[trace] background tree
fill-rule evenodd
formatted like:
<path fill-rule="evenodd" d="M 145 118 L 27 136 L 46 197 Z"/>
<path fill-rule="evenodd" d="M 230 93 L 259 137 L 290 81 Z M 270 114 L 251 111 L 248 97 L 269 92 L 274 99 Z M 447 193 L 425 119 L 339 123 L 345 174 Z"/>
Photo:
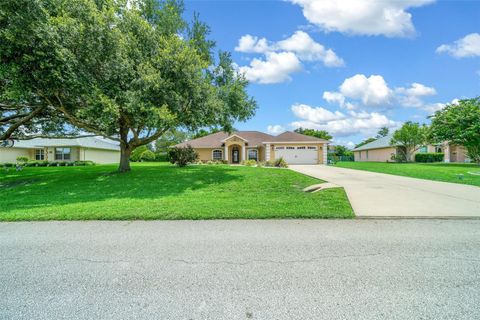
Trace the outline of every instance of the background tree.
<path fill-rule="evenodd" d="M 219 132 L 222 130 L 218 128 L 211 128 L 208 130 L 202 128 L 198 130 L 197 130 L 193 136 L 192 135 L 192 139 L 196 139 L 202 137 L 215 133 Z M 235 131 L 235 129 L 232 129 L 232 131 Z"/>
<path fill-rule="evenodd" d="M 476 97 L 478 98 L 461 100 L 456 104 L 449 104 L 443 109 L 435 113 L 431 118 L 431 135 L 435 142 L 446 141 L 455 144 L 464 146 L 470 159 L 475 162 L 480 163 L 480 97 Z"/>
<path fill-rule="evenodd" d="M 382 127 L 378 132 L 376 138 L 377 139 L 384 137 L 386 137 L 389 133 L 389 128 L 387 127 Z"/>
<path fill-rule="evenodd" d="M 363 141 L 356 145 L 355 144 L 355 148 L 358 148 L 362 146 L 377 140 L 376 138 L 368 138 L 364 140 Z"/>
<path fill-rule="evenodd" d="M 415 151 L 428 143 L 428 127 L 424 125 L 420 125 L 419 123 L 415 123 L 408 121 L 398 130 L 395 131 L 391 140 L 390 143 L 393 146 L 397 146 L 400 151 L 404 156 L 406 161 L 408 162 L 412 161 L 412 157 Z"/>
<path fill-rule="evenodd" d="M 328 132 L 324 130 L 320 130 L 308 129 L 300 127 L 300 128 L 295 129 L 294 132 L 301 134 L 302 134 L 319 138 L 321 139 L 330 140 L 333 138 Z"/>
<path fill-rule="evenodd" d="M 187 132 L 180 130 L 174 128 L 174 129 L 167 131 L 165 134 L 155 141 L 154 146 L 155 152 L 158 153 L 167 153 L 169 148 L 177 144 L 185 141 L 189 139 L 190 135 Z"/>
<path fill-rule="evenodd" d="M 216 59 L 212 53 L 214 43 L 207 38 L 210 29 L 195 16 L 189 25 L 182 19 L 183 3 L 175 0 L 132 0 L 128 1 L 88 0 L 57 1 L 53 0 L 5 0 L 8 4 L 2 7 L 2 15 L 15 17 L 20 28 L 12 28 L 7 24 L 4 31 L 7 35 L 0 57 L 24 76 L 15 81 L 19 93 L 32 94 L 44 104 L 57 112 L 72 125 L 88 132 L 108 137 L 120 142 L 121 156 L 119 171 L 130 171 L 129 159 L 133 150 L 140 146 L 149 144 L 162 136 L 167 131 L 180 126 L 192 130 L 208 126 L 217 126 L 227 131 L 231 129 L 234 122 L 247 120 L 255 113 L 256 102 L 246 94 L 247 80 L 235 71 L 229 53 L 220 52 Z M 27 21 L 35 35 L 34 42 L 24 45 L 22 26 Z M 31 13 L 25 7 L 37 12 L 31 22 Z M 5 86 L 12 86 L 8 81 Z"/>

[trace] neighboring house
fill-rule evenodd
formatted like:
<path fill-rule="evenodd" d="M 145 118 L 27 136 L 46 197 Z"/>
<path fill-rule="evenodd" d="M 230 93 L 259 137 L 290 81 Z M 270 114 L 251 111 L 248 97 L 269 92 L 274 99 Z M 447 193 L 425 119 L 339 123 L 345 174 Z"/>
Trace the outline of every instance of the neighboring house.
<path fill-rule="evenodd" d="M 96 163 L 118 163 L 120 159 L 120 149 L 118 144 L 114 141 L 97 137 L 80 137 L 82 138 L 64 139 L 53 139 L 37 138 L 29 140 L 16 140 L 13 147 L 9 148 L 0 148 L 0 163 L 11 162 L 16 162 L 17 157 L 27 157 L 31 160 L 48 161 L 92 161 Z"/>
<path fill-rule="evenodd" d="M 389 145 L 393 135 L 391 134 L 364 145 L 357 148 L 353 149 L 355 161 L 360 162 L 388 162 L 395 161 L 391 158 L 399 153 L 398 146 Z M 440 144 L 423 146 L 416 151 L 416 153 L 425 153 L 427 152 L 432 153 L 436 152 L 445 154 L 444 158 L 444 162 L 470 162 L 466 154 L 466 150 L 462 146 L 452 145 L 446 142 Z"/>
<path fill-rule="evenodd" d="M 256 131 L 238 131 L 230 134 L 223 132 L 214 133 L 207 136 L 177 144 L 176 147 L 184 147 L 188 145 L 192 146 L 198 153 L 201 161 L 218 160 L 224 160 L 234 164 L 239 163 L 245 160 L 267 161 L 282 158 L 289 164 L 312 164 L 327 163 L 327 148 L 330 141 L 288 131 L 276 136 Z"/>

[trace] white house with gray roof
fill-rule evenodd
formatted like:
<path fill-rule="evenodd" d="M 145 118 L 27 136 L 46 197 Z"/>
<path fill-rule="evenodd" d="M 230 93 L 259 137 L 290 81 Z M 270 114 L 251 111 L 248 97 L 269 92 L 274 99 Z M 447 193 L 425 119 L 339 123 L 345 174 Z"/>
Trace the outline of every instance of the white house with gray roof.
<path fill-rule="evenodd" d="M 62 139 L 55 139 L 37 138 L 29 140 L 15 140 L 13 146 L 9 148 L 0 147 L 0 163 L 15 162 L 18 157 L 26 157 L 31 160 L 46 161 L 63 161 L 67 162 L 76 161 L 92 161 L 99 164 L 108 163 L 118 163 L 120 158 L 120 148 L 118 142 L 100 137 L 78 137 L 80 138 Z"/>

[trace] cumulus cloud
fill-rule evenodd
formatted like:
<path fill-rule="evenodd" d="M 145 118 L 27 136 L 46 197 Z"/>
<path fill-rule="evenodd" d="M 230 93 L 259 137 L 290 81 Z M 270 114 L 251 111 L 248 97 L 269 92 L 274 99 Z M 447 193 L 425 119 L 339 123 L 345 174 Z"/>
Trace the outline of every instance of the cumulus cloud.
<path fill-rule="evenodd" d="M 259 39 L 258 37 L 247 34 L 247 35 L 242 36 L 239 40 L 237 47 L 235 47 L 235 51 L 247 53 L 264 53 L 270 51 L 270 47 L 266 38 L 263 38 Z"/>
<path fill-rule="evenodd" d="M 258 59 L 256 58 L 252 60 L 249 66 L 243 66 L 238 68 L 240 72 L 244 74 L 247 80 L 264 84 L 270 84 L 283 82 L 291 79 L 290 74 L 300 71 L 302 67 L 301 63 L 294 53 L 288 52 L 267 52 L 264 60 Z"/>
<path fill-rule="evenodd" d="M 238 44 L 235 48 L 237 52 L 264 54 L 265 56 L 264 60 L 255 58 L 249 66 L 245 67 L 240 67 L 240 70 L 247 73 L 247 79 L 253 82 L 264 83 L 277 83 L 289 80 L 291 73 L 301 70 L 301 61 L 306 62 L 321 62 L 328 67 L 340 67 L 344 65 L 344 61 L 331 49 L 328 49 L 313 39 L 305 31 L 297 31 L 289 38 L 276 42 L 269 41 L 265 38 L 261 38 L 250 35 L 245 35 L 240 38 Z M 268 76 L 268 80 L 264 82 L 262 77 L 258 76 L 266 67 L 270 70 L 274 65 L 281 69 L 276 72 L 277 77 Z M 284 67 L 278 64 L 279 59 L 287 60 L 288 64 Z"/>
<path fill-rule="evenodd" d="M 427 113 L 432 114 L 443 109 L 448 105 L 448 103 L 433 103 L 429 104 L 426 104 L 422 106 L 422 109 L 427 112 Z M 459 103 L 459 99 L 453 99 L 449 104 L 452 104 L 456 105 Z"/>
<path fill-rule="evenodd" d="M 386 116 L 377 112 L 370 113 L 365 111 L 357 112 L 351 110 L 348 114 L 344 114 L 338 111 L 333 112 L 321 107 L 314 107 L 303 104 L 296 104 L 291 107 L 293 113 L 299 120 L 293 122 L 289 125 L 295 128 L 301 127 L 321 130 L 325 130 L 338 137 L 347 136 L 360 133 L 366 135 L 373 134 L 383 127 L 396 128 L 401 123 L 391 120 Z"/>
<path fill-rule="evenodd" d="M 277 135 L 285 131 L 285 128 L 283 126 L 279 125 L 268 125 L 267 130 L 268 133 L 273 135 Z"/>
<path fill-rule="evenodd" d="M 329 103 L 333 103 L 337 104 L 341 107 L 351 111 L 359 108 L 357 103 L 367 109 L 372 108 L 382 108 L 398 105 L 417 108 L 425 110 L 433 108 L 433 105 L 427 105 L 423 98 L 436 95 L 437 93 L 436 89 L 421 83 L 415 82 L 406 87 L 396 87 L 390 88 L 384 78 L 380 75 L 372 75 L 368 77 L 362 74 L 358 74 L 344 80 L 337 91 L 324 91 L 323 98 Z"/>
<path fill-rule="evenodd" d="M 326 67 L 339 67 L 344 65 L 343 59 L 339 58 L 333 50 L 327 49 L 321 44 L 315 41 L 304 31 L 296 31 L 292 36 L 284 40 L 277 42 L 273 47 L 277 49 L 286 51 L 293 52 L 303 61 L 322 61 Z"/>
<path fill-rule="evenodd" d="M 480 33 L 471 33 L 460 39 L 456 41 L 452 44 L 444 44 L 438 47 L 436 50 L 437 53 L 446 53 L 458 58 L 473 57 L 480 56 Z"/>
<path fill-rule="evenodd" d="M 412 15 L 407 10 L 411 8 L 423 6 L 434 2 L 435 0 L 343 0 L 289 0 L 294 4 L 301 6 L 305 17 L 309 22 L 317 26 L 327 32 L 335 31 L 355 35 L 383 35 L 389 37 L 407 37 L 415 34 L 415 28 L 412 22 Z"/>
<path fill-rule="evenodd" d="M 407 88 L 403 87 L 399 87 L 395 89 L 395 93 L 396 93 L 400 102 L 403 106 L 410 107 L 420 107 L 424 106 L 423 97 L 432 96 L 437 94 L 435 88 L 426 86 L 420 83 L 412 83 L 410 87 Z"/>

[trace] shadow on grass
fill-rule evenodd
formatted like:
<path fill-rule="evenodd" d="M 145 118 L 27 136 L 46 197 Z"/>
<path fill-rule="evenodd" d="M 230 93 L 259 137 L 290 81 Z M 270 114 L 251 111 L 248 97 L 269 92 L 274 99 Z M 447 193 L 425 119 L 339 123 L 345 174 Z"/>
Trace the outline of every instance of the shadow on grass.
<path fill-rule="evenodd" d="M 0 172 L 0 212 L 7 212 L 20 209 L 27 209 L 58 205 L 115 199 L 151 199 L 178 195 L 182 193 L 243 180 L 243 175 L 235 174 L 236 170 L 230 167 L 217 165 L 207 166 L 190 166 L 181 168 L 165 165 L 156 165 L 134 166 L 131 172 L 125 173 L 115 173 L 116 166 L 74 167 L 42 168 L 28 168 L 20 172 Z"/>

